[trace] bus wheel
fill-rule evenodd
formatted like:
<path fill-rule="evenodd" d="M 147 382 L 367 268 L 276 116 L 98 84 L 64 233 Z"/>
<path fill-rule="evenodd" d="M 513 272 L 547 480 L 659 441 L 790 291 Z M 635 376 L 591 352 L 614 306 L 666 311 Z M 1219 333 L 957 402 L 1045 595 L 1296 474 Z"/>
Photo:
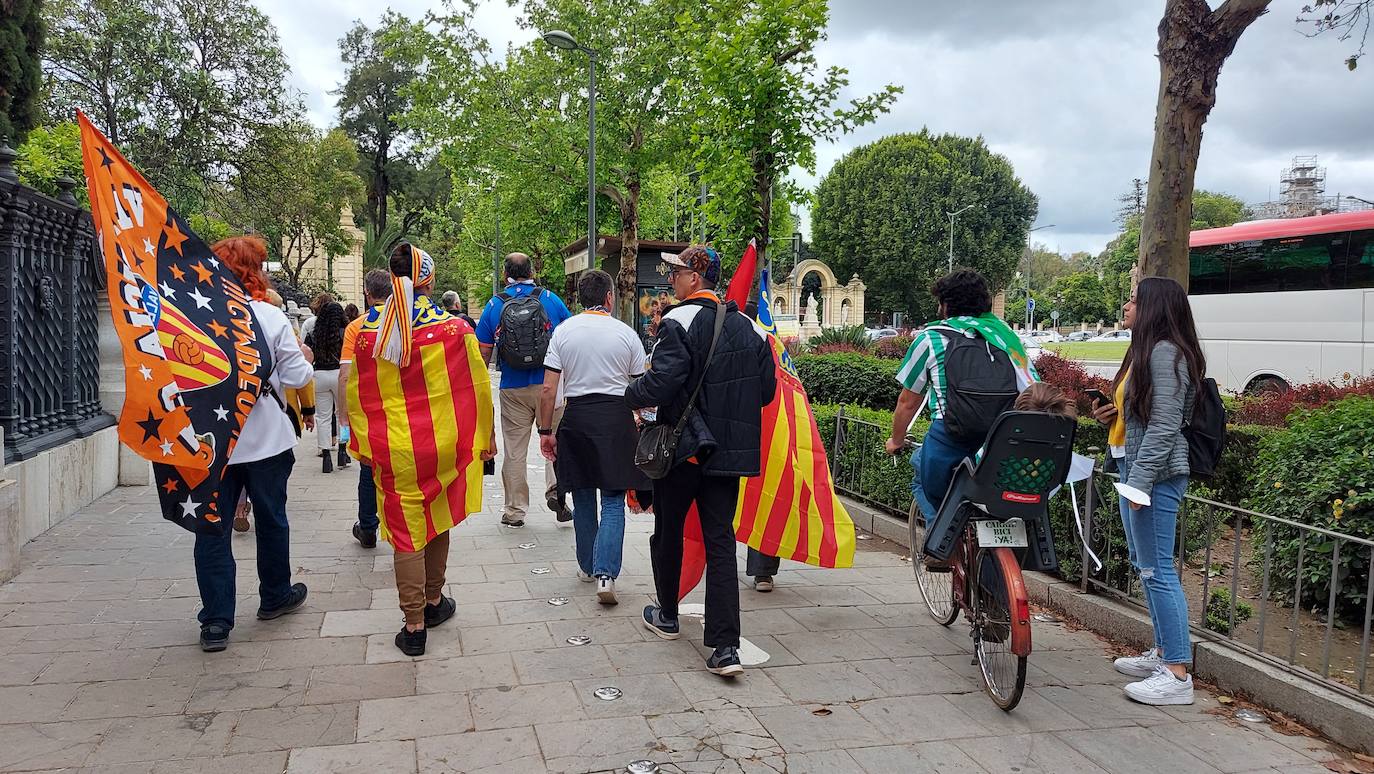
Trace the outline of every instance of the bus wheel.
<path fill-rule="evenodd" d="M 1290 388 L 1287 382 L 1278 377 L 1270 376 L 1253 380 L 1246 390 L 1247 394 L 1258 395 L 1287 392 Z"/>

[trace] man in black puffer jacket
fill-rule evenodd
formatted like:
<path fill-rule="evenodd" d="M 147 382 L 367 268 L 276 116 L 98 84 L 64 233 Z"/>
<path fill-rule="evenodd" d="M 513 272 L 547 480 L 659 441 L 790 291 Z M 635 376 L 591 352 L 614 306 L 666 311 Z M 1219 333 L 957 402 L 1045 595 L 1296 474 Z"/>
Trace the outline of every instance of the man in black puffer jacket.
<path fill-rule="evenodd" d="M 672 470 L 654 484 L 655 531 L 650 546 L 659 606 L 646 606 L 642 620 L 645 627 L 663 639 L 679 638 L 677 614 L 685 518 L 693 502 L 697 506 L 707 556 L 704 644 L 715 649 L 706 666 L 713 673 L 732 677 L 743 672 L 737 653 L 740 633 L 735 538 L 733 524 L 741 478 L 760 474 L 761 410 L 773 399 L 776 383 L 773 358 L 765 334 L 731 302 L 722 303 L 714 291 L 720 276 L 720 258 L 713 248 L 693 245 L 678 256 L 664 255 L 675 296 L 682 300 L 663 315 L 648 372 L 628 387 L 624 397 L 632 409 L 658 407 L 657 421 L 673 424 L 681 418 L 699 381 L 703 384 L 680 441 Z M 707 363 L 718 312 L 727 315 L 714 353 Z"/>

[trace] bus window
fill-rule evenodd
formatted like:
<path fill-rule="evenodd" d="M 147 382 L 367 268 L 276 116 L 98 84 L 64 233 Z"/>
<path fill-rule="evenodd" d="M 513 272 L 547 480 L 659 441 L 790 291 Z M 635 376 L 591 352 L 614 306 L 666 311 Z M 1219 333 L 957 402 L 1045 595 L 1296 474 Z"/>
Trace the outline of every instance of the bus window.
<path fill-rule="evenodd" d="M 1350 233 L 1338 233 L 1269 240 L 1260 249 L 1243 251 L 1232 255 L 1229 264 L 1230 284 L 1229 293 L 1242 293 L 1331 289 L 1344 287 L 1346 279 L 1346 257 L 1350 241 Z"/>
<path fill-rule="evenodd" d="M 1346 261 L 1347 272 L 1344 288 L 1374 288 L 1374 230 L 1351 232 L 1351 242 L 1349 251 Z"/>
<path fill-rule="evenodd" d="M 1225 246 L 1210 246 L 1193 249 L 1190 254 L 1190 266 L 1189 293 L 1195 295 L 1218 294 L 1227 292 L 1229 282 L 1226 259 L 1223 253 Z"/>

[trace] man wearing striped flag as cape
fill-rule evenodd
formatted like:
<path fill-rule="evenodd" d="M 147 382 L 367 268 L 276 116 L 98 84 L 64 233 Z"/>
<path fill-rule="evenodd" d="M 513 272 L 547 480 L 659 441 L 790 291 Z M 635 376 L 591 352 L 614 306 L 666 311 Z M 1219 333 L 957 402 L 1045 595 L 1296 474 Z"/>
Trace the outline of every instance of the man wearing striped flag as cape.
<path fill-rule="evenodd" d="M 434 259 L 414 245 L 402 242 L 391 255 L 392 294 L 383 307 L 370 309 L 355 341 L 351 378 L 347 385 L 351 454 L 371 467 L 376 485 L 381 537 L 393 546 L 396 583 L 405 622 L 394 642 L 408 656 L 424 654 L 428 628 L 442 624 L 455 614 L 455 602 L 442 594 L 449 547 L 449 531 L 482 505 L 482 462 L 496 456 L 490 382 L 472 329 L 463 321 L 437 307 L 428 296 L 434 280 Z"/>

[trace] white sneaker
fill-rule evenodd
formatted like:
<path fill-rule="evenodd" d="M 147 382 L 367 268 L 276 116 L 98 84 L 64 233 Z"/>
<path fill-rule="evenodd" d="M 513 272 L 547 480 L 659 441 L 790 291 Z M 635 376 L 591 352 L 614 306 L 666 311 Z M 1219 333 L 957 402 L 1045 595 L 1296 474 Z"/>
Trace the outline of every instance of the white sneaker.
<path fill-rule="evenodd" d="M 593 582 L 595 579 L 595 577 L 578 569 L 576 572 L 576 577 L 581 581 L 587 583 Z"/>
<path fill-rule="evenodd" d="M 1127 657 L 1117 658 L 1114 662 L 1114 667 L 1119 673 L 1129 676 L 1140 678 L 1147 678 L 1153 675 L 1162 661 L 1159 656 L 1158 648 L 1152 648 L 1135 657 Z"/>
<path fill-rule="evenodd" d="M 614 580 L 607 576 L 597 576 L 597 594 L 599 602 L 604 605 L 612 605 L 619 604 L 615 593 Z"/>
<path fill-rule="evenodd" d="M 1129 698 L 1143 704 L 1158 706 L 1167 705 L 1191 705 L 1194 701 L 1193 679 L 1190 673 L 1185 679 L 1179 680 L 1165 665 L 1161 664 L 1152 676 L 1144 680 L 1128 684 L 1123 688 Z"/>

